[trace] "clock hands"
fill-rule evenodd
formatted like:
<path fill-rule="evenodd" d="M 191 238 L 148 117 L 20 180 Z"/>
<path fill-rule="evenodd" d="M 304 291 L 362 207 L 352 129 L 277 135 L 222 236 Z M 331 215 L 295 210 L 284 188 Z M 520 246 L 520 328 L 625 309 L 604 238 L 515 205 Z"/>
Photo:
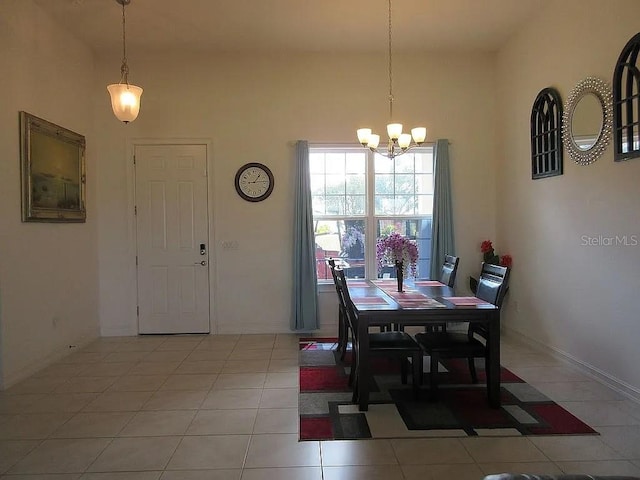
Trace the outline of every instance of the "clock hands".
<path fill-rule="evenodd" d="M 259 180 L 259 179 L 261 176 L 261 174 L 258 174 L 258 175 L 254 181 L 250 182 L 247 182 L 252 184 L 259 183 L 265 183 L 268 181 L 266 180 Z"/>

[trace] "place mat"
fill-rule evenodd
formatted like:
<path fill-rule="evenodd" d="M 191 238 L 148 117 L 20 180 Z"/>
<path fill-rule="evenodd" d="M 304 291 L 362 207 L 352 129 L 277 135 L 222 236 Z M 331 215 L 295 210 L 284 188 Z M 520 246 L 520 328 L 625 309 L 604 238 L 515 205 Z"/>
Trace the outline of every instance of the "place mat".
<path fill-rule="evenodd" d="M 397 280 L 395 279 L 377 279 L 379 280 L 374 280 L 372 281 L 375 285 L 380 286 L 386 286 L 390 287 L 393 286 L 397 286 Z"/>
<path fill-rule="evenodd" d="M 598 435 L 595 430 L 505 368 L 501 366 L 501 408 L 490 408 L 487 401 L 486 380 L 483 360 L 476 363 L 478 383 L 472 384 L 466 359 L 442 360 L 438 370 L 439 396 L 437 401 L 430 401 L 428 393 L 429 375 L 429 358 L 424 357 L 425 373 L 420 399 L 414 399 L 411 384 L 401 385 L 398 359 L 378 358 L 371 359 L 374 374 L 368 411 L 362 412 L 351 402 L 352 392 L 348 384 L 349 369 L 351 364 L 351 351 L 347 352 L 344 362 L 339 359 L 336 338 L 301 338 L 299 357 L 299 440 L 334 440 L 380 438 L 433 438 L 479 436 L 506 437 L 544 435 Z"/>
<path fill-rule="evenodd" d="M 491 303 L 476 297 L 441 297 L 444 299 L 458 306 L 486 305 L 491 305 Z"/>
<path fill-rule="evenodd" d="M 350 287 L 368 287 L 369 285 L 370 284 L 366 281 L 362 280 L 351 280 L 347 279 L 347 286 Z"/>
<path fill-rule="evenodd" d="M 403 309 L 412 308 L 418 309 L 423 308 L 446 308 L 446 305 L 439 302 L 433 299 L 427 297 L 420 299 L 400 299 L 396 301 Z"/>
<path fill-rule="evenodd" d="M 414 281 L 414 286 L 429 286 L 440 287 L 447 286 L 442 283 L 438 281 L 430 280 L 418 280 Z"/>
<path fill-rule="evenodd" d="M 373 296 L 375 297 L 352 297 L 352 299 L 353 303 L 357 305 L 378 304 L 387 304 L 388 306 L 388 302 L 383 298 L 381 297 L 377 297 Z"/>

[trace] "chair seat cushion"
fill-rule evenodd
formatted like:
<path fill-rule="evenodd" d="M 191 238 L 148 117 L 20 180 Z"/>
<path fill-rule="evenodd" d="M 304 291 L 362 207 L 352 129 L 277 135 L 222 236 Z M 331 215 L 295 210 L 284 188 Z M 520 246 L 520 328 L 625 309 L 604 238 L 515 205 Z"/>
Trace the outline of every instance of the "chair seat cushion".
<path fill-rule="evenodd" d="M 392 331 L 390 332 L 369 333 L 369 338 L 370 350 L 380 350 L 382 349 L 387 350 L 393 349 L 404 350 L 420 350 L 420 347 L 412 336 L 405 332 L 399 331 Z"/>
<path fill-rule="evenodd" d="M 414 336 L 417 342 L 426 352 L 435 352 L 445 354 L 450 353 L 453 355 L 468 356 L 466 355 L 483 356 L 485 351 L 485 345 L 475 338 L 470 338 L 466 333 L 444 332 L 432 332 L 428 333 L 418 333 Z"/>

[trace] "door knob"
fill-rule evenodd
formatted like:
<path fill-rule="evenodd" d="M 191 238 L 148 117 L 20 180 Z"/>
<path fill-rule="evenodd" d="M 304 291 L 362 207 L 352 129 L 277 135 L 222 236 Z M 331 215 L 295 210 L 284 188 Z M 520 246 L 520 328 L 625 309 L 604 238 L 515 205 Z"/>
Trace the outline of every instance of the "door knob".
<path fill-rule="evenodd" d="M 194 265 L 200 265 L 205 266 L 207 265 L 207 261 L 205 260 L 203 260 L 199 262 L 195 262 Z"/>

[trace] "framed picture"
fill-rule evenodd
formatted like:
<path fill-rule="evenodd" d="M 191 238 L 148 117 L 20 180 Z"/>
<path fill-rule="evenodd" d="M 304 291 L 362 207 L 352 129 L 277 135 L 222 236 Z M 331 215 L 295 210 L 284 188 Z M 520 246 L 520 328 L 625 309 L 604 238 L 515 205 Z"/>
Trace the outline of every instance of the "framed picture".
<path fill-rule="evenodd" d="M 20 139 L 22 190 L 22 222 L 86 222 L 85 193 L 85 137 L 81 135 L 25 112 L 20 111 Z"/>

